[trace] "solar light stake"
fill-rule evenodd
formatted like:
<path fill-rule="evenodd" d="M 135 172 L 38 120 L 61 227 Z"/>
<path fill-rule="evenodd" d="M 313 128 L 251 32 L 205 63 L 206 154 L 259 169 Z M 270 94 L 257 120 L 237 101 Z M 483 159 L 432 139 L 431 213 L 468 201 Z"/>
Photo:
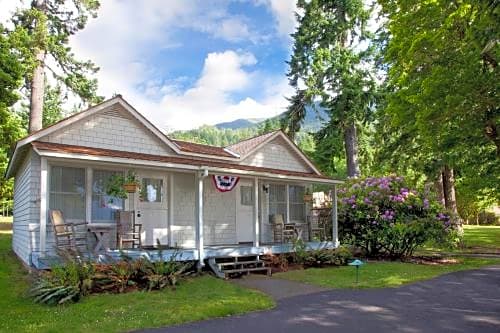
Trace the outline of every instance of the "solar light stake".
<path fill-rule="evenodd" d="M 355 266 L 356 270 L 356 286 L 359 282 L 359 267 L 365 263 L 360 260 L 357 259 L 348 264 L 348 265 L 353 266 Z"/>

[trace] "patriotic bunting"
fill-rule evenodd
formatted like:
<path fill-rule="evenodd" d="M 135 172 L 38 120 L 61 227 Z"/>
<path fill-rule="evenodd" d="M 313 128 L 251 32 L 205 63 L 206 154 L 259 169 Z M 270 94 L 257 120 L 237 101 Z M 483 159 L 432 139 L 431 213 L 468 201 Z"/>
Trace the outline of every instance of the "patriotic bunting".
<path fill-rule="evenodd" d="M 221 192 L 227 192 L 232 190 L 237 184 L 239 180 L 239 177 L 235 176 L 217 175 L 213 175 L 213 179 L 215 187 Z"/>

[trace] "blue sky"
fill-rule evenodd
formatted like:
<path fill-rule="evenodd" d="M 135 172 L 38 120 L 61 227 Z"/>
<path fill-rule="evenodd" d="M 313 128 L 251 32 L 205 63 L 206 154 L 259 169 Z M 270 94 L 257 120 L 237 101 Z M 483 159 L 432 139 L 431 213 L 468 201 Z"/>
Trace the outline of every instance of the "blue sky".
<path fill-rule="evenodd" d="M 99 81 L 99 93 L 107 98 L 116 93 L 122 94 L 131 104 L 163 130 L 190 129 L 206 124 L 210 124 L 242 118 L 260 118 L 273 116 L 284 111 L 287 104 L 286 97 L 292 94 L 285 75 L 287 68 L 285 61 L 289 58 L 292 42 L 289 35 L 294 31 L 296 24 L 294 16 L 295 0 L 102 0 L 98 18 L 90 20 L 84 30 L 71 37 L 70 44 L 79 59 L 92 59 L 100 68 L 97 77 Z M 5 21 L 21 1 L 0 0 L 0 21 Z"/>

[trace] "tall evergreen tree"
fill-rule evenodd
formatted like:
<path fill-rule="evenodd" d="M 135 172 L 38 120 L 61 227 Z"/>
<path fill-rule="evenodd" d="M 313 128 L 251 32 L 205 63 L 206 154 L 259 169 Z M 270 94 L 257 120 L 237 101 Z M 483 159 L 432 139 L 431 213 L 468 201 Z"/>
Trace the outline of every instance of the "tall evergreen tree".
<path fill-rule="evenodd" d="M 327 135 L 338 134 L 343 138 L 348 177 L 356 177 L 360 175 L 358 156 L 358 127 L 369 119 L 376 96 L 376 87 L 371 64 L 373 60 L 373 49 L 368 41 L 373 36 L 366 27 L 372 11 L 366 7 L 363 0 L 298 0 L 297 5 L 300 14 L 296 14 L 299 24 L 298 30 L 293 34 L 294 46 L 288 75 L 291 85 L 296 88 L 297 94 L 292 99 L 292 105 L 289 109 L 284 127 L 292 132 L 298 129 L 305 115 L 300 106 L 306 104 L 310 104 L 319 97 L 322 106 L 326 109 L 330 117 L 329 121 L 316 137 L 318 145 L 324 144 L 333 139 Z"/>
<path fill-rule="evenodd" d="M 388 133 L 398 133 L 388 154 L 397 159 L 405 158 L 406 163 L 413 161 L 417 169 L 436 179 L 439 190 L 447 207 L 456 211 L 454 184 L 456 180 L 458 194 L 466 191 L 469 198 L 473 192 L 479 198 L 489 197 L 493 202 L 500 197 L 500 167 L 499 100 L 498 91 L 500 78 L 498 67 L 500 48 L 498 43 L 500 14 L 500 7 L 497 1 L 475 1 L 471 0 L 451 1 L 440 0 L 427 2 L 414 2 L 399 0 L 380 0 L 383 12 L 387 17 L 389 37 L 385 58 L 389 67 L 388 78 L 390 88 L 384 118 Z"/>
<path fill-rule="evenodd" d="M 7 180 L 3 177 L 8 161 L 8 154 L 12 144 L 24 134 L 20 118 L 8 109 L 15 103 L 16 103 L 19 97 L 17 91 L 20 87 L 22 83 L 22 77 L 24 70 L 22 64 L 18 61 L 17 56 L 13 50 L 11 41 L 6 33 L 5 29 L 0 24 L 0 176 L 0 199 L 8 199 L 12 198 L 12 180 Z"/>
<path fill-rule="evenodd" d="M 30 94 L 30 105 L 29 132 L 37 131 L 43 127 L 43 103 L 45 94 L 46 72 L 50 72 L 55 79 L 87 103 L 95 103 L 101 99 L 96 95 L 97 81 L 87 76 L 93 74 L 99 69 L 91 62 L 77 60 L 68 45 L 69 37 L 84 28 L 89 16 L 95 17 L 100 3 L 96 0 L 33 0 L 29 9 L 18 10 L 13 19 L 15 27 L 12 33 L 17 41 L 17 47 L 27 67 L 25 78 Z"/>

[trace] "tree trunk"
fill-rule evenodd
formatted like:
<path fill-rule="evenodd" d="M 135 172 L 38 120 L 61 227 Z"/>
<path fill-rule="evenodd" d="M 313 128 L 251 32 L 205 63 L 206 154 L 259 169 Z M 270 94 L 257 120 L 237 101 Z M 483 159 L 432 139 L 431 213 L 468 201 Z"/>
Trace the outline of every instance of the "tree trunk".
<path fill-rule="evenodd" d="M 455 214 L 458 215 L 456 200 L 454 180 L 454 173 L 452 169 L 447 166 L 445 166 L 442 173 L 443 179 L 443 184 L 445 203 L 445 207 L 451 211 Z"/>
<path fill-rule="evenodd" d="M 444 191 L 443 178 L 443 174 L 442 169 L 439 173 L 437 178 L 435 182 L 435 188 L 437 195 L 437 200 L 444 206 L 442 207 L 446 207 L 446 205 Z"/>
<path fill-rule="evenodd" d="M 356 178 L 360 176 L 360 172 L 358 160 L 358 145 L 357 130 L 354 122 L 352 121 L 345 127 L 344 132 L 344 139 L 346 155 L 347 169 L 347 173 L 348 177 L 352 178 Z"/>
<path fill-rule="evenodd" d="M 41 39 L 38 41 L 39 45 L 33 51 L 35 55 L 36 67 L 34 68 L 32 78 L 30 84 L 30 105 L 29 128 L 29 133 L 32 133 L 43 128 L 43 111 L 45 79 L 44 69 L 45 65 L 44 64 L 46 53 L 44 45 L 43 37 L 38 37 Z M 44 13 L 46 10 L 45 0 L 37 0 L 32 3 L 33 8 Z M 43 27 L 39 27 L 46 22 L 40 19 L 34 22 L 36 27 L 35 30 L 44 31 Z"/>
<path fill-rule="evenodd" d="M 45 80 L 44 67 L 45 51 L 41 50 L 38 50 L 36 56 L 37 63 L 37 67 L 34 69 L 30 87 L 31 88 L 30 101 L 29 131 L 29 133 L 32 133 L 41 129 L 42 129 L 43 109 L 44 88 Z"/>

